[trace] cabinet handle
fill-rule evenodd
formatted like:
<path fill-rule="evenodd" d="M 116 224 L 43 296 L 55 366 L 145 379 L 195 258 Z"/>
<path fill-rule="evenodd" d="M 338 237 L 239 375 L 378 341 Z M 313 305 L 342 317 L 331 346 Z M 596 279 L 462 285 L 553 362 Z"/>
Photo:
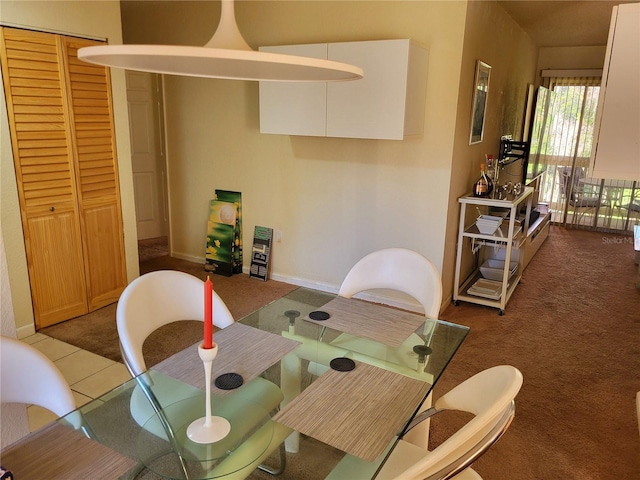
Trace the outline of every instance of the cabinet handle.
<path fill-rule="evenodd" d="M 52 206 L 48 209 L 52 212 L 56 211 L 55 210 L 55 207 L 53 206 Z"/>

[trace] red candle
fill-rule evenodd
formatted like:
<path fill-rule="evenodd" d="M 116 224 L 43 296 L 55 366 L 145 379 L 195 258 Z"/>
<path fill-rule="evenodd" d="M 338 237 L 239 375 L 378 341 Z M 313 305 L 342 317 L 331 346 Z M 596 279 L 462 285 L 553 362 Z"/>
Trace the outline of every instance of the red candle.
<path fill-rule="evenodd" d="M 203 348 L 208 349 L 212 348 L 213 336 L 213 307 L 212 303 L 213 293 L 213 285 L 208 275 L 205 282 L 204 297 L 204 335 Z"/>

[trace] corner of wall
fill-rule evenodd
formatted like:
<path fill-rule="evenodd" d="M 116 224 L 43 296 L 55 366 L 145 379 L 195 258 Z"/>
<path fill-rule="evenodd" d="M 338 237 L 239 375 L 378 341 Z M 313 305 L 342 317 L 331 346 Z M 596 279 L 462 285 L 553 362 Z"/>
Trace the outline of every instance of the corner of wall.
<path fill-rule="evenodd" d="M 26 409 L 26 405 L 4 405 L 0 411 L 0 448 L 10 444 L 28 434 L 28 422 Z M 11 290 L 8 278 L 8 270 L 6 259 L 2 229 L 0 224 L 0 294 L 1 328 L 0 333 L 4 336 L 16 338 L 16 329 L 14 321 L 13 305 L 11 297 Z"/>

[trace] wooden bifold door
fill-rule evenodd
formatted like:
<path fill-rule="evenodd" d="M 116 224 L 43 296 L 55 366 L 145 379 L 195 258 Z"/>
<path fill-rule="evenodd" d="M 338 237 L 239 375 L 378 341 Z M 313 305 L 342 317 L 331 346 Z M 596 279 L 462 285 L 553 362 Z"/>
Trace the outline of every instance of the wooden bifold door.
<path fill-rule="evenodd" d="M 0 54 L 27 258 L 35 320 L 37 329 L 87 313 L 116 301 L 126 284 L 123 233 L 113 119 L 110 77 L 107 69 L 80 61 L 77 57 L 77 49 L 100 42 L 61 35 L 2 27 L 0 34 Z"/>

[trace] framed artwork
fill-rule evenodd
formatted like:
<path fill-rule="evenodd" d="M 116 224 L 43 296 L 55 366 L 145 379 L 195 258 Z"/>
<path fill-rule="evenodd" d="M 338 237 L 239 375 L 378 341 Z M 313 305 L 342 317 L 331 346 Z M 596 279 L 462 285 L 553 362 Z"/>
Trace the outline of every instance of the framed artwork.
<path fill-rule="evenodd" d="M 489 89 L 491 66 L 479 60 L 476 63 L 473 98 L 472 105 L 471 128 L 469 145 L 482 142 L 483 138 L 484 123 L 486 110 L 486 106 Z"/>

